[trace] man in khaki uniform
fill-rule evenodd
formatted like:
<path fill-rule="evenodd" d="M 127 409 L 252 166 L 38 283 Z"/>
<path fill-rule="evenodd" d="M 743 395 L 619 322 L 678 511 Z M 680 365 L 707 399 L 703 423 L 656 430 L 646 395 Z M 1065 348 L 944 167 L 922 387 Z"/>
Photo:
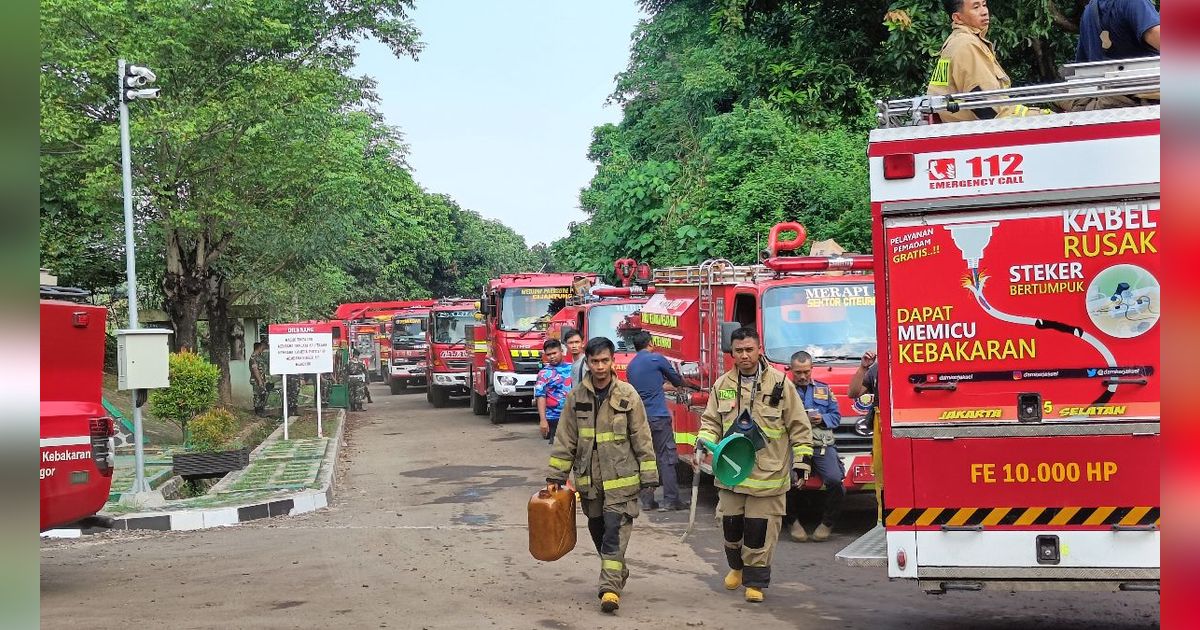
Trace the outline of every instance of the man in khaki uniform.
<path fill-rule="evenodd" d="M 945 41 L 927 89 L 928 95 L 944 95 L 976 91 L 988 91 L 1011 87 L 1011 80 L 996 59 L 994 45 L 985 37 L 991 20 L 985 0 L 943 0 L 952 21 L 952 31 Z M 1014 105 L 994 108 L 979 108 L 955 112 L 943 111 L 938 113 L 943 122 L 956 122 L 1003 117 L 1037 115 L 1046 112 L 1037 108 L 1030 108 L 1023 105 Z"/>
<path fill-rule="evenodd" d="M 771 560 L 786 509 L 786 493 L 790 487 L 802 485 L 810 472 L 813 454 L 811 426 L 800 397 L 783 373 L 771 367 L 763 358 L 760 337 L 753 328 L 743 327 L 733 333 L 731 349 L 736 367 L 721 376 L 713 386 L 697 437 L 718 443 L 732 428 L 744 410 L 762 433 L 766 445 L 757 450 L 753 472 L 734 488 L 715 482 L 719 490 L 719 509 L 729 570 L 724 582 L 726 589 L 733 590 L 744 584 L 746 602 L 762 602 L 764 597 L 762 590 L 770 585 Z"/>
<path fill-rule="evenodd" d="M 607 338 L 597 336 L 586 344 L 585 353 L 589 371 L 568 395 L 559 422 L 549 462 L 548 482 L 562 485 L 573 471 L 583 510 L 588 519 L 588 528 L 601 560 L 599 591 L 602 612 L 612 613 L 619 607 L 619 597 L 629 575 L 624 559 L 634 520 L 640 513 L 639 496 L 642 489 L 656 487 L 659 482 L 652 436 L 641 398 L 633 385 L 614 378 L 613 367 L 614 343 Z"/>

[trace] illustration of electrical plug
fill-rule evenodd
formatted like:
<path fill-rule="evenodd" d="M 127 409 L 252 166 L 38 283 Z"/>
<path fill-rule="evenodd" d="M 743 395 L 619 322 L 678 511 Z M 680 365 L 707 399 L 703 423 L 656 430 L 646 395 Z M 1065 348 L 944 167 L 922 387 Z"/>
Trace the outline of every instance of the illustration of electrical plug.
<path fill-rule="evenodd" d="M 961 224 L 944 226 L 951 232 L 953 241 L 960 251 L 972 275 L 972 282 L 978 287 L 979 281 L 979 263 L 990 240 L 993 228 L 997 226 L 996 222 Z"/>

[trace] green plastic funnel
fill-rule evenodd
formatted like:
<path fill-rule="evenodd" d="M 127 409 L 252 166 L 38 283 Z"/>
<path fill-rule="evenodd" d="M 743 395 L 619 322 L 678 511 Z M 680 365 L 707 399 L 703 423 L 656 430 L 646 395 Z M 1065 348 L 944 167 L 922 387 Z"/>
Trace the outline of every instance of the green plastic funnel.
<path fill-rule="evenodd" d="M 726 486 L 732 487 L 737 485 L 749 476 L 753 470 L 755 461 L 755 449 L 750 439 L 739 433 L 735 433 L 726 437 L 716 444 L 706 439 L 698 440 L 699 444 L 713 455 L 712 466 L 713 474 L 719 482 Z"/>

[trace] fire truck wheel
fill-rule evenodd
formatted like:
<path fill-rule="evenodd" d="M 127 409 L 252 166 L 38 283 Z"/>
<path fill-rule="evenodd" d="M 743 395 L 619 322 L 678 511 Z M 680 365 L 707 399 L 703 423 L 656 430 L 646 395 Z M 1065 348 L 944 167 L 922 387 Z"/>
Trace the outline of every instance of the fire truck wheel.
<path fill-rule="evenodd" d="M 391 394 L 396 395 L 403 393 L 405 391 L 406 387 L 404 383 L 393 379 L 390 383 L 390 390 Z"/>
<path fill-rule="evenodd" d="M 507 401 L 498 398 L 490 407 L 490 420 L 492 424 L 501 424 L 505 422 L 507 413 Z"/>
<path fill-rule="evenodd" d="M 486 415 L 488 412 L 488 406 L 486 397 L 479 395 L 476 391 L 472 389 L 470 394 L 471 402 L 471 407 L 473 414 L 479 416 Z"/>
<path fill-rule="evenodd" d="M 442 387 L 431 386 L 427 389 L 431 404 L 436 408 L 442 408 L 447 405 L 449 397 L 448 390 Z"/>

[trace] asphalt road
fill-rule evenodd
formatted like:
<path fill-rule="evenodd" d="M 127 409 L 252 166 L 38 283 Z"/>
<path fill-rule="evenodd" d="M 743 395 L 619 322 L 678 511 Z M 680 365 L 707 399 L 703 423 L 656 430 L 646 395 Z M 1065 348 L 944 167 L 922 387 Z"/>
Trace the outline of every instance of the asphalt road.
<path fill-rule="evenodd" d="M 962 593 L 927 596 L 909 582 L 889 582 L 879 569 L 849 568 L 834 562 L 835 552 L 874 524 L 874 506 L 867 496 L 850 502 L 840 529 L 828 543 L 780 542 L 766 603 L 749 604 L 720 585 L 725 569 L 711 488 L 702 491 L 697 529 L 686 545 L 679 542 L 687 512 L 645 514 L 637 520 L 627 559 L 632 573 L 616 617 L 600 614 L 594 586 L 599 564 L 582 521 L 577 549 L 556 563 L 537 562 L 528 554 L 525 505 L 542 482 L 547 450 L 531 414 L 496 427 L 461 404 L 443 409 L 430 408 L 422 392 L 394 396 L 376 384 L 368 411 L 350 415 L 333 506 L 317 513 L 263 520 L 235 527 L 187 532 L 113 532 L 72 540 L 43 540 L 41 551 L 41 609 L 44 628 L 275 628 L 688 628 L 1003 628 L 1152 628 L 1158 625 L 1158 595 L 1145 593 Z"/>

